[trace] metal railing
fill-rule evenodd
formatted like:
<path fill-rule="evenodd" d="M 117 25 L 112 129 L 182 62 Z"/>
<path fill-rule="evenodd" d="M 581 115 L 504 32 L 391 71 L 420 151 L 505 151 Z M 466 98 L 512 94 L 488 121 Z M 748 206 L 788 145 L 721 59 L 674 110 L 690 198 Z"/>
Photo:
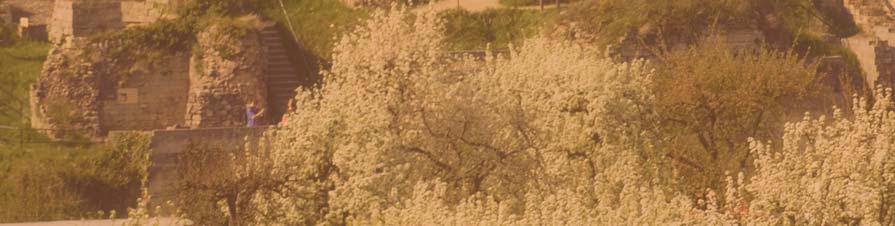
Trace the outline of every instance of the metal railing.
<path fill-rule="evenodd" d="M 92 144 L 98 142 L 90 140 L 86 135 L 94 131 L 87 129 L 40 129 L 25 127 L 18 127 L 14 126 L 0 125 L 0 142 L 9 145 L 18 145 L 19 147 L 23 147 L 27 144 Z M 52 138 L 47 134 L 53 134 Z"/>

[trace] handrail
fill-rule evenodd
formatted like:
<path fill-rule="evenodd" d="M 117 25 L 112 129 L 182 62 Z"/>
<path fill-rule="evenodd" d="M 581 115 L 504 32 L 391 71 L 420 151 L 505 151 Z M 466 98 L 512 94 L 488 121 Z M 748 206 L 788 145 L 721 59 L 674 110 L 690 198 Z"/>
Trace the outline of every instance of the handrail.
<path fill-rule="evenodd" d="M 299 42 L 298 38 L 293 25 L 292 23 L 289 15 L 282 0 L 278 0 L 279 3 L 284 14 L 284 17 L 286 21 L 292 36 L 296 44 L 300 43 Z M 301 57 L 301 60 L 305 67 L 304 67 L 306 72 L 306 76 L 313 76 L 311 71 L 310 70 L 310 66 L 307 61 L 306 57 Z"/>

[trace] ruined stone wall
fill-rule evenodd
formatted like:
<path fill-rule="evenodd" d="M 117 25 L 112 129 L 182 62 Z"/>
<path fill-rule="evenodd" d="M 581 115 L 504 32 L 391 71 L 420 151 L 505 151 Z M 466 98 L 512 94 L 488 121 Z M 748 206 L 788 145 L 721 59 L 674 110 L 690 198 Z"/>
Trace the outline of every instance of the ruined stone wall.
<path fill-rule="evenodd" d="M 895 49 L 886 41 L 879 41 L 874 47 L 875 60 L 877 68 L 876 69 L 878 74 L 877 83 L 875 84 L 883 85 L 887 87 L 893 87 L 895 84 Z"/>
<path fill-rule="evenodd" d="M 78 57 L 84 52 L 77 49 L 69 49 L 55 48 L 50 50 L 41 75 L 31 89 L 31 94 L 32 128 L 50 130 L 48 135 L 52 138 L 60 138 L 65 133 L 75 132 L 90 137 L 95 137 L 102 133 L 99 116 L 99 84 L 102 79 L 101 75 L 105 67 L 100 63 L 86 61 Z"/>
<path fill-rule="evenodd" d="M 260 26 L 223 24 L 213 26 L 197 36 L 200 51 L 196 52 L 191 59 L 190 80 L 191 84 L 186 117 L 187 125 L 192 128 L 228 127 L 245 126 L 245 107 L 250 101 L 255 100 L 262 109 L 266 108 L 267 90 L 265 81 L 264 68 L 266 61 L 260 40 Z M 243 20 L 241 23 L 254 23 Z"/>
<path fill-rule="evenodd" d="M 142 49 L 135 52 L 120 52 L 127 40 L 110 40 L 99 42 L 82 39 L 73 40 L 52 50 L 42 73 L 32 90 L 32 121 L 35 128 L 68 128 L 89 130 L 88 137 L 101 137 L 109 130 L 137 130 L 144 131 L 184 126 L 197 128 L 245 126 L 245 105 L 255 99 L 261 109 L 266 107 L 267 88 L 264 72 L 266 61 L 260 39 L 261 23 L 256 19 L 232 22 L 214 26 L 198 35 L 196 51 Z M 64 112 L 72 115 L 61 117 L 58 112 Z M 57 103 L 66 103 L 61 108 Z"/>
<path fill-rule="evenodd" d="M 101 112 L 101 125 L 107 130 L 147 130 L 160 129 L 178 125 L 185 125 L 184 118 L 189 87 L 189 56 L 185 54 L 177 54 L 132 66 L 123 78 L 118 78 L 117 84 L 112 84 L 101 86 L 102 107 Z"/>
<path fill-rule="evenodd" d="M 10 5 L 4 2 L 0 1 L 0 24 L 7 23 L 12 23 L 13 21 L 11 9 Z"/>
<path fill-rule="evenodd" d="M 121 2 L 121 6 L 122 22 L 127 25 L 136 25 L 152 23 L 164 17 L 166 13 L 173 10 L 176 6 L 177 2 L 168 0 L 126 0 Z"/>
<path fill-rule="evenodd" d="M 56 130 L 75 130 L 85 136 L 95 138 L 102 137 L 108 130 L 148 130 L 161 129 L 177 125 L 183 125 L 189 82 L 189 55 L 160 51 L 146 54 L 135 61 L 118 57 L 108 57 L 120 44 L 109 41 L 100 43 L 90 43 L 86 41 L 77 41 L 65 46 L 52 49 L 41 74 L 32 88 L 32 124 L 33 128 Z M 52 134 L 52 138 L 60 138 Z"/>
<path fill-rule="evenodd" d="M 18 23 L 19 19 L 23 17 L 29 18 L 30 24 L 39 26 L 48 24 L 52 15 L 54 0 L 5 0 L 5 3 L 9 5 L 11 9 L 12 18 L 13 22 Z"/>
<path fill-rule="evenodd" d="M 68 37 L 83 37 L 98 33 L 120 29 L 124 27 L 122 8 L 122 2 L 110 0 L 83 1 L 73 0 L 57 0 L 53 7 L 53 16 L 48 31 L 50 40 L 54 42 L 60 42 L 64 40 Z"/>

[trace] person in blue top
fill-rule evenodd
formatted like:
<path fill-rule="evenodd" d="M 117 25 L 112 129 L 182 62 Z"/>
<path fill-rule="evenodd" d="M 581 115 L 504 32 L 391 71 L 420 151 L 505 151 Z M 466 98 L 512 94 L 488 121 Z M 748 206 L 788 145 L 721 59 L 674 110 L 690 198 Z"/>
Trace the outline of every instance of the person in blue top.
<path fill-rule="evenodd" d="M 256 101 L 253 100 L 247 105 L 246 110 L 246 119 L 247 127 L 253 127 L 258 126 L 258 122 L 263 115 L 264 113 L 264 109 L 258 109 Z"/>

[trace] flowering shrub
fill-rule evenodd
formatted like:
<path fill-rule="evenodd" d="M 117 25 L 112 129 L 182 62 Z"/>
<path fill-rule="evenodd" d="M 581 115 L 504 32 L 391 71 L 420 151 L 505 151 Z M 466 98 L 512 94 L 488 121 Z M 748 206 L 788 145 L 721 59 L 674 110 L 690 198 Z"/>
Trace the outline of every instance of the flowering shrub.
<path fill-rule="evenodd" d="M 893 109 L 891 91 L 880 91 L 876 92 L 878 100 L 872 105 L 863 104 L 867 100 L 857 100 L 850 114 L 837 110 L 831 119 L 822 116 L 814 120 L 807 115 L 803 121 L 787 124 L 782 146 L 777 148 L 773 145 L 752 141 L 751 150 L 756 157 L 755 161 L 757 172 L 745 189 L 752 197 L 750 223 L 758 225 L 891 225 L 895 220 L 895 211 L 892 207 L 895 202 L 895 136 L 895 113 Z"/>
<path fill-rule="evenodd" d="M 258 194 L 255 203 L 258 209 L 272 214 L 255 219 L 257 224 L 408 224 L 540 225 L 545 224 L 649 224 L 669 220 L 686 222 L 723 222 L 724 218 L 713 212 L 696 211 L 689 200 L 663 187 L 672 183 L 665 159 L 652 142 L 656 117 L 651 106 L 653 98 L 649 91 L 652 71 L 642 62 L 618 65 L 605 58 L 594 48 L 544 39 L 532 39 L 506 56 L 487 56 L 481 62 L 469 57 L 453 57 L 443 54 L 441 23 L 433 13 L 413 15 L 401 10 L 375 13 L 368 22 L 340 41 L 335 50 L 333 67 L 324 74 L 324 86 L 311 90 L 301 90 L 297 96 L 299 110 L 289 115 L 289 125 L 274 133 L 275 160 L 286 170 L 300 172 L 296 182 L 282 192 Z"/>
<path fill-rule="evenodd" d="M 753 141 L 750 149 L 755 158 L 755 171 L 728 178 L 722 189 L 708 189 L 703 197 L 693 199 L 672 162 L 681 160 L 670 158 L 666 134 L 659 126 L 662 119 L 653 90 L 654 74 L 646 62 L 616 64 L 604 58 L 596 49 L 571 42 L 534 38 L 504 56 L 457 56 L 444 53 L 441 23 L 434 13 L 411 14 L 401 9 L 375 12 L 370 20 L 336 44 L 333 67 L 324 73 L 323 86 L 297 92 L 298 110 L 287 115 L 289 124 L 269 133 L 264 171 L 283 183 L 266 189 L 254 190 L 240 203 L 253 212 L 238 222 L 256 225 L 807 225 L 890 225 L 890 159 L 887 152 L 895 123 L 887 95 L 869 111 L 858 105 L 853 121 L 837 114 L 830 125 L 821 118 L 788 125 L 781 150 Z M 798 59 L 785 58 L 787 65 L 798 67 Z"/>

